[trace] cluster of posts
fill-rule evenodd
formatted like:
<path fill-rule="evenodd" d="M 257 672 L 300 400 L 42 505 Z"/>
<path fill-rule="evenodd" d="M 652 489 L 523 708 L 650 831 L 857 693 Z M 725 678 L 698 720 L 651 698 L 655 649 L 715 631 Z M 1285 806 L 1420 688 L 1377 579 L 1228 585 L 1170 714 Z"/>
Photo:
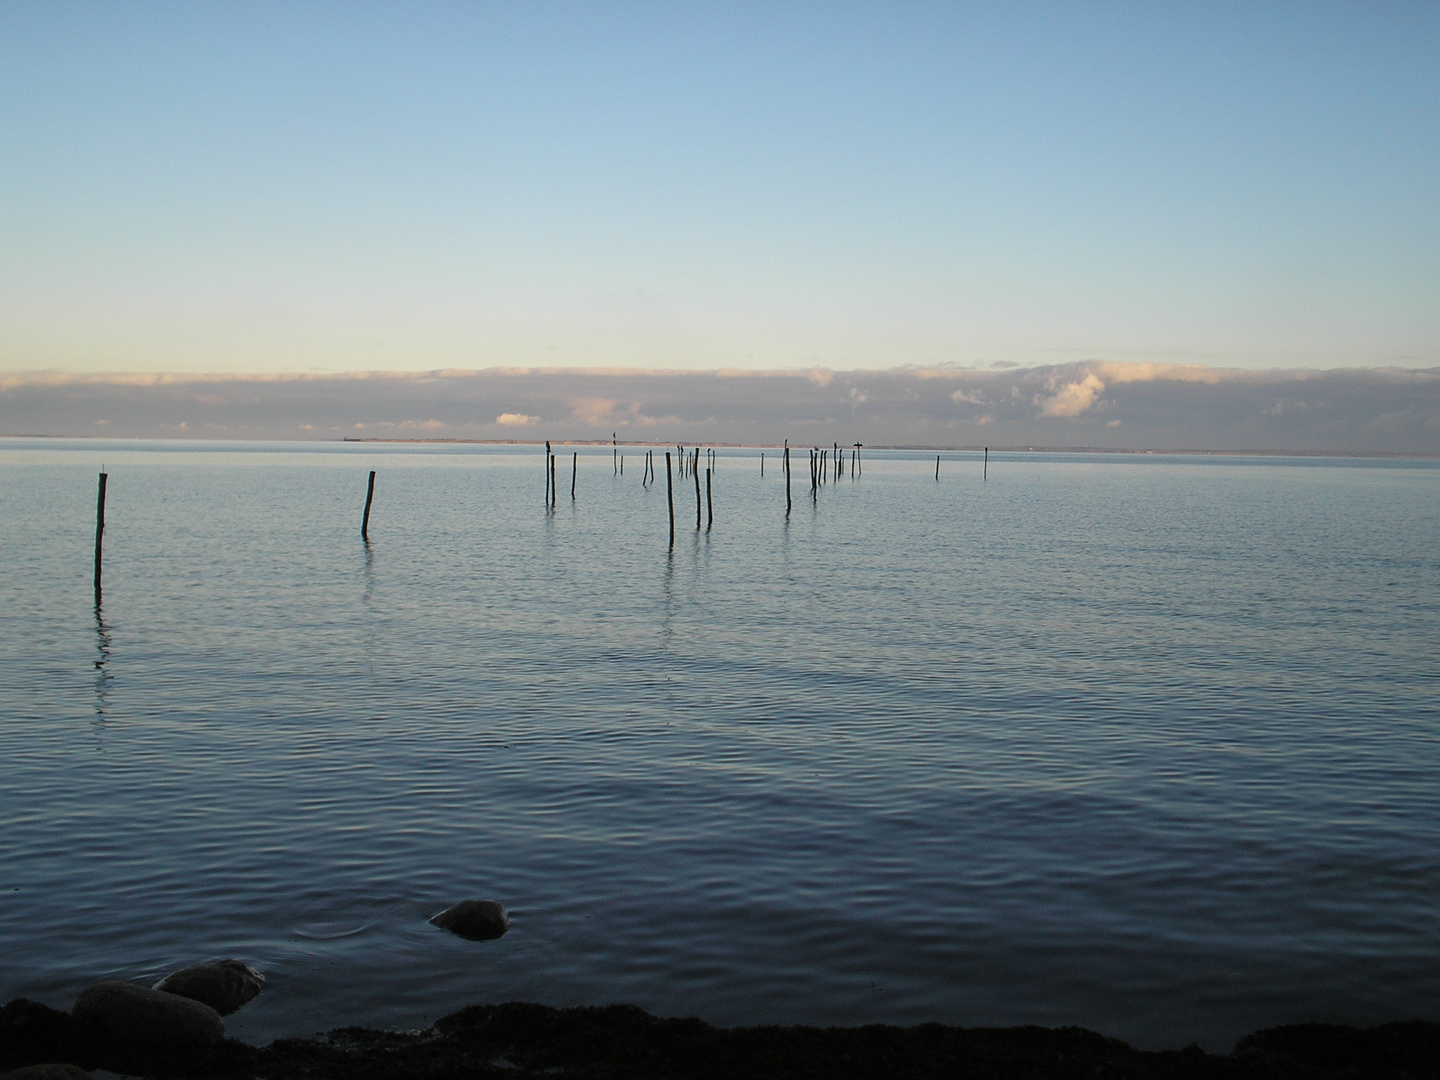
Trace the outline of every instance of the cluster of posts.
<path fill-rule="evenodd" d="M 681 479 L 689 476 L 694 480 L 696 499 L 696 530 L 710 531 L 713 526 L 713 475 L 718 465 L 718 456 L 714 450 L 676 444 L 675 455 Z M 864 445 L 856 441 L 852 447 L 842 448 L 835 442 L 829 450 L 812 446 L 810 453 L 811 502 L 817 501 L 820 488 L 845 476 L 847 469 L 852 480 L 864 476 L 860 451 Z M 94 589 L 97 610 L 100 603 L 102 587 L 102 558 L 108 473 L 99 473 L 94 551 Z M 545 500 L 547 507 L 554 508 L 557 497 L 557 456 L 547 439 L 545 464 L 546 478 Z M 665 452 L 670 546 L 674 545 L 675 529 L 674 484 L 672 456 L 668 448 Z M 369 473 L 361 527 L 362 541 L 368 546 L 368 529 L 375 488 L 376 472 L 372 469 Z M 792 509 L 791 449 L 786 439 L 782 452 L 787 517 Z M 655 450 L 647 450 L 644 457 L 642 488 L 656 481 Z M 612 464 L 615 475 L 624 475 L 624 455 L 619 454 L 617 437 L 612 432 Z M 578 470 L 578 452 L 572 452 L 570 498 L 575 501 Z M 982 480 L 988 480 L 988 450 L 986 446 L 982 466 Z M 760 456 L 760 476 L 765 476 L 765 455 L 763 451 Z M 935 480 L 939 480 L 941 457 L 937 454 Z M 704 477 L 703 503 L 700 482 L 703 453 Z"/>

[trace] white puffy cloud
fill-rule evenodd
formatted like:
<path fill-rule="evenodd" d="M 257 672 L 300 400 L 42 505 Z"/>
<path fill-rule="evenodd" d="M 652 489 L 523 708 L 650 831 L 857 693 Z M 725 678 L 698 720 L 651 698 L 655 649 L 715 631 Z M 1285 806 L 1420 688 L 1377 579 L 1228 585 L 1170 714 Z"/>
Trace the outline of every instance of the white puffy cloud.
<path fill-rule="evenodd" d="M 1059 376 L 1047 380 L 1046 387 L 1051 395 L 1042 399 L 1036 396 L 1042 417 L 1075 417 L 1090 409 L 1105 388 L 1105 384 L 1093 371 L 1085 370 L 1081 378 L 1071 381 L 1065 381 Z"/>
<path fill-rule="evenodd" d="M 534 425 L 540 422 L 540 417 L 516 412 L 506 412 L 496 416 L 495 423 L 504 426 L 514 426 L 518 427 Z"/>

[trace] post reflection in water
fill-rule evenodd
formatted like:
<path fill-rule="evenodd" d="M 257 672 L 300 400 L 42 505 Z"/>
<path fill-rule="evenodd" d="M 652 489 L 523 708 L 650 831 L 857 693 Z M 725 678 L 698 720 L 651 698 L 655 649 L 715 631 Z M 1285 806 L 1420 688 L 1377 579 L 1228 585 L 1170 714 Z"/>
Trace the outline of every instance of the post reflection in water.
<path fill-rule="evenodd" d="M 100 592 L 97 588 L 94 608 L 96 637 L 96 657 L 94 667 L 96 672 L 95 687 L 95 715 L 98 722 L 104 722 L 108 709 L 108 685 L 112 676 L 107 668 L 110 658 L 112 643 L 110 631 L 104 619 Z"/>

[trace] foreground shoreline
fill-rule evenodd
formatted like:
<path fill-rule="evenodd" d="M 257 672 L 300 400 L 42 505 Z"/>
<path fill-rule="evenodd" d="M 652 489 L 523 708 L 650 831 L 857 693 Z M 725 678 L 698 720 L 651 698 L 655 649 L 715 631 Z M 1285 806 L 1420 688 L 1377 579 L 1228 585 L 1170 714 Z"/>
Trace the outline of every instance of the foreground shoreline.
<path fill-rule="evenodd" d="M 101 1039 L 67 1014 L 23 998 L 0 1007 L 0 1071 L 53 1062 L 160 1080 L 179 1077 L 435 1080 L 466 1077 L 538 1077 L 616 1078 L 857 1078 L 1022 1077 L 1037 1080 L 1084 1077 L 1273 1080 L 1306 1077 L 1440 1078 L 1440 1023 L 1412 1019 L 1366 1029 L 1336 1024 L 1293 1025 L 1262 1030 L 1244 1037 L 1230 1054 L 1210 1054 L 1195 1046 L 1169 1051 L 1144 1051 L 1080 1027 L 963 1028 L 937 1024 L 915 1026 L 717 1028 L 693 1018 L 660 1018 L 626 1004 L 562 1009 L 527 1003 L 471 1006 L 449 1014 L 422 1032 L 345 1028 L 307 1039 L 279 1039 L 262 1048 L 232 1039 L 197 1047 L 134 1048 Z"/>

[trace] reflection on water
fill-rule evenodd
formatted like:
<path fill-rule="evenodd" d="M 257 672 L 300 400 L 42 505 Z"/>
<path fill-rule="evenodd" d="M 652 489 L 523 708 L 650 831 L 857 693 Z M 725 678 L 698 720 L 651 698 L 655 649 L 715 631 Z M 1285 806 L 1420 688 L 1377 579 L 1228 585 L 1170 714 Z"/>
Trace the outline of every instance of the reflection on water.
<path fill-rule="evenodd" d="M 664 489 L 636 469 L 616 478 L 609 453 L 583 454 L 571 513 L 534 505 L 536 453 L 453 448 L 111 451 L 104 608 L 89 591 L 95 465 L 82 445 L 0 468 L 0 622 L 0 790 L 5 791 L 1 993 L 64 1005 L 91 978 L 152 976 L 204 958 L 235 955 L 269 974 L 266 992 L 230 1020 L 249 1039 L 363 1022 L 413 1026 L 468 1001 L 629 1002 L 721 1021 L 1081 1023 L 1147 1044 L 1225 1043 L 1265 1024 L 1326 1018 L 1365 1023 L 1424 1013 L 1440 994 L 1437 699 L 1432 662 L 1440 621 L 1437 467 L 998 456 L 995 484 L 927 460 L 867 451 L 854 483 L 820 488 L 809 516 L 786 512 L 781 468 L 722 455 L 713 528 L 669 549 Z M 509 934 L 481 949 L 434 930 L 427 916 L 464 897 L 501 899 L 515 916 Z M 355 463 L 385 470 L 383 529 L 356 557 Z M 687 530 L 691 477 L 676 488 L 677 525 Z"/>
<path fill-rule="evenodd" d="M 98 587 L 95 591 L 94 616 L 96 636 L 96 655 L 93 663 L 95 671 L 94 683 L 95 695 L 94 713 L 97 723 L 103 723 L 108 709 L 108 691 L 111 675 L 106 669 L 110 658 L 111 646 L 111 638 L 109 630 L 104 620 L 101 594 Z"/>

